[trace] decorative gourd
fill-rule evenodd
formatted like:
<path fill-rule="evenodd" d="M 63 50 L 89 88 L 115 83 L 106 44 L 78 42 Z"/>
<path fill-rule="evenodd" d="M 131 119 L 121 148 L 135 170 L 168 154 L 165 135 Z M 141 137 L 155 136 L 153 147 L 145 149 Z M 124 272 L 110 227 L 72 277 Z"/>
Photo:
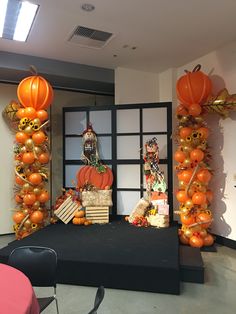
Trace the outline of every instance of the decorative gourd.
<path fill-rule="evenodd" d="M 113 175 L 111 169 L 108 167 L 106 167 L 106 171 L 104 172 L 99 173 L 95 167 L 86 165 L 80 168 L 80 169 L 77 173 L 77 185 L 79 188 L 88 183 L 93 185 L 99 189 L 105 189 L 105 187 L 110 186 L 112 185 L 113 181 Z"/>
<path fill-rule="evenodd" d="M 207 75 L 200 71 L 201 67 L 201 65 L 197 65 L 193 70 L 192 72 L 186 71 L 185 75 L 179 78 L 176 85 L 177 95 L 178 99 L 185 105 L 196 104 L 201 104 L 209 95 L 211 91 L 212 86 L 211 81 Z"/>
<path fill-rule="evenodd" d="M 42 77 L 38 75 L 33 75 L 35 76 L 29 76 L 22 80 L 18 86 L 17 90 L 17 94 L 18 98 L 23 106 L 26 107 L 32 107 L 36 109 L 36 110 L 40 110 L 45 109 L 49 107 L 53 100 L 53 90 L 51 85 Z"/>
<path fill-rule="evenodd" d="M 74 216 L 74 217 L 79 218 L 81 218 L 85 216 L 85 214 L 84 210 L 80 210 L 76 212 Z"/>

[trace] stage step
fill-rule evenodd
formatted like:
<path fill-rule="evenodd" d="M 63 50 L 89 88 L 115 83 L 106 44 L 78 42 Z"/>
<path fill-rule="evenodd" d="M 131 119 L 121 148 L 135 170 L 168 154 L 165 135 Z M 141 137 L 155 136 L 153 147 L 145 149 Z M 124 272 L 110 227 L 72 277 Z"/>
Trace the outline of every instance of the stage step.
<path fill-rule="evenodd" d="M 181 281 L 185 282 L 200 283 L 204 283 L 204 265 L 200 249 L 182 245 L 179 246 L 180 266 L 180 275 Z"/>

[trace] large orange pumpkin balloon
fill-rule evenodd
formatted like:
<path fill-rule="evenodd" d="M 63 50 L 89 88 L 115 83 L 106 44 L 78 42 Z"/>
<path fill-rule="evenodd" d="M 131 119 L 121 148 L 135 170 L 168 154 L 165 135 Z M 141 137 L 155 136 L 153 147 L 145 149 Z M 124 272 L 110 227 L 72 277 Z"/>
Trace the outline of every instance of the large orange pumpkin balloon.
<path fill-rule="evenodd" d="M 184 104 L 186 105 L 195 104 L 201 104 L 209 95 L 211 91 L 212 87 L 211 81 L 207 75 L 200 71 L 201 66 L 197 65 L 193 70 L 192 72 L 186 72 L 186 74 L 179 78 L 176 85 L 178 99 Z"/>
<path fill-rule="evenodd" d="M 52 103 L 53 99 L 53 90 L 50 84 L 43 77 L 36 75 L 34 76 L 29 76 L 22 80 L 18 86 L 17 90 L 17 94 L 18 98 L 23 106 L 26 107 L 32 107 L 36 109 L 37 110 L 46 109 Z"/>

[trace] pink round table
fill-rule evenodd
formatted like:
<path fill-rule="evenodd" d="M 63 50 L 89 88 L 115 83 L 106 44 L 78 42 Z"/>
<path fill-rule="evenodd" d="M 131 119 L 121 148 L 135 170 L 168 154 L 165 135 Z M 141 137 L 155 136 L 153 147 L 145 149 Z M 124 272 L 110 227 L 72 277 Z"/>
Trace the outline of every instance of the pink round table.
<path fill-rule="evenodd" d="M 39 305 L 32 286 L 29 280 L 23 273 L 16 269 L 12 267 L 8 266 L 4 264 L 0 264 L 0 313 L 9 314 L 39 314 Z"/>

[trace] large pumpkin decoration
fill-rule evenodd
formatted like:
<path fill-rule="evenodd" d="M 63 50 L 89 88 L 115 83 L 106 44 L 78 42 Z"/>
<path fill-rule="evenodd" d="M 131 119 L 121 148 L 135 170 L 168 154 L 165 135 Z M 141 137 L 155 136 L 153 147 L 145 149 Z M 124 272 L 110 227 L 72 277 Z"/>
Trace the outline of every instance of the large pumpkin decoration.
<path fill-rule="evenodd" d="M 36 109 L 37 110 L 47 109 L 49 107 L 53 100 L 53 90 L 51 85 L 42 77 L 38 75 L 33 75 L 35 76 L 29 76 L 22 80 L 18 86 L 17 91 L 18 98 L 23 106 L 26 107 L 31 107 Z"/>
<path fill-rule="evenodd" d="M 210 94 L 212 87 L 211 81 L 207 75 L 200 71 L 201 67 L 200 65 L 197 65 L 193 70 L 192 72 L 186 71 L 186 74 L 179 79 L 176 86 L 177 94 L 178 98 L 182 104 L 186 105 L 187 107 L 192 104 L 201 104 Z"/>
<path fill-rule="evenodd" d="M 99 189 L 104 189 L 111 186 L 113 182 L 113 174 L 110 168 L 108 167 L 105 168 L 105 172 L 98 172 L 97 168 L 92 166 L 87 165 L 80 168 L 77 174 L 77 185 L 79 188 L 84 186 L 84 185 L 88 183 L 93 185 L 94 186 Z"/>

